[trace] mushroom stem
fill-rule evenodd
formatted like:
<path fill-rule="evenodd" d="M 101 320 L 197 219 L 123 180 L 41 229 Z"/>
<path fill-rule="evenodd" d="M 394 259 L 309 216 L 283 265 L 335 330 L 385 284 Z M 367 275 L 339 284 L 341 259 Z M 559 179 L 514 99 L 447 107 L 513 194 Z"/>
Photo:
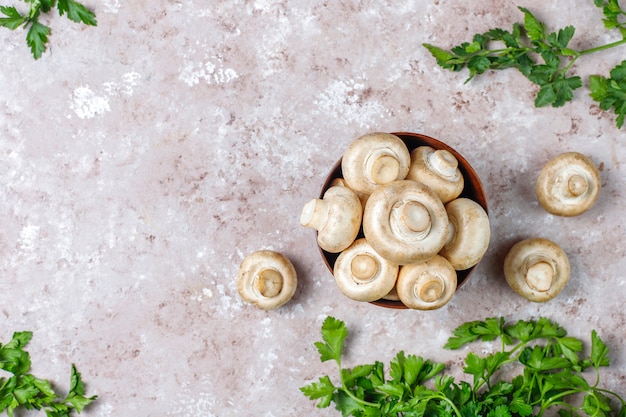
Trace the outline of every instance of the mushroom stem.
<path fill-rule="evenodd" d="M 375 277 L 379 270 L 379 264 L 377 260 L 370 255 L 366 253 L 362 253 L 355 256 L 352 260 L 350 265 L 352 274 L 356 282 L 366 282 L 370 281 L 374 277 Z"/>
<path fill-rule="evenodd" d="M 429 164 L 433 171 L 437 173 L 441 176 L 445 178 L 449 178 L 453 179 L 458 176 L 458 161 L 450 151 L 444 149 L 440 149 L 433 152 L 429 154 L 427 160 Z"/>
<path fill-rule="evenodd" d="M 396 221 L 391 225 L 395 224 L 401 228 L 405 229 L 405 234 L 409 234 L 414 238 L 423 238 L 427 236 L 431 226 L 431 219 L 429 211 L 421 202 L 410 200 L 394 206 L 392 212 Z"/>
<path fill-rule="evenodd" d="M 548 256 L 540 255 L 536 255 L 528 258 L 525 262 L 524 270 L 525 269 L 524 278 L 529 287 L 539 292 L 546 292 L 551 288 L 556 272 L 552 261 Z"/>
<path fill-rule="evenodd" d="M 365 175 L 372 183 L 379 184 L 386 184 L 396 180 L 399 176 L 401 167 L 397 157 L 389 150 L 381 149 L 369 155 L 366 160 L 365 167 Z"/>
<path fill-rule="evenodd" d="M 445 290 L 445 283 L 440 277 L 436 276 L 430 276 L 431 279 L 426 282 L 416 285 L 415 291 L 417 296 L 427 303 L 432 303 L 439 299 L 444 294 Z"/>
<path fill-rule="evenodd" d="M 263 297 L 268 298 L 276 297 L 282 289 L 283 285 L 283 278 L 279 271 L 270 268 L 260 270 L 258 274 L 254 278 L 254 287 L 257 293 Z"/>
<path fill-rule="evenodd" d="M 312 199 L 304 205 L 301 213 L 300 222 L 301 226 L 309 227 L 318 230 L 322 229 L 328 220 L 328 215 L 329 211 L 328 202 L 321 199 Z"/>
<path fill-rule="evenodd" d="M 573 174 L 569 179 L 567 185 L 567 190 L 570 196 L 574 197 L 578 197 L 585 194 L 589 187 L 587 182 L 583 175 L 577 174 Z"/>

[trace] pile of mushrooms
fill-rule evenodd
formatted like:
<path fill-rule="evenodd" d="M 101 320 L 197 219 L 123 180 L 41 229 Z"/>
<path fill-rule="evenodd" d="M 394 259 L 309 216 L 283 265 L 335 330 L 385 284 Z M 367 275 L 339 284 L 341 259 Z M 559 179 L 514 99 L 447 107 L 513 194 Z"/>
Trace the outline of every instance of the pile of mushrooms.
<path fill-rule="evenodd" d="M 321 198 L 311 200 L 304 205 L 300 218 L 301 225 L 317 230 L 317 244 L 326 252 L 339 254 L 333 266 L 333 274 L 340 291 L 353 300 L 369 302 L 381 299 L 398 300 L 408 308 L 423 310 L 438 309 L 449 302 L 457 287 L 457 272 L 476 266 L 487 250 L 490 238 L 490 226 L 487 214 L 483 207 L 473 200 L 460 196 L 464 188 L 464 179 L 455 156 L 447 150 L 422 145 L 411 151 L 400 137 L 387 133 L 369 133 L 353 141 L 346 150 L 341 161 L 342 177 L 332 182 Z"/>

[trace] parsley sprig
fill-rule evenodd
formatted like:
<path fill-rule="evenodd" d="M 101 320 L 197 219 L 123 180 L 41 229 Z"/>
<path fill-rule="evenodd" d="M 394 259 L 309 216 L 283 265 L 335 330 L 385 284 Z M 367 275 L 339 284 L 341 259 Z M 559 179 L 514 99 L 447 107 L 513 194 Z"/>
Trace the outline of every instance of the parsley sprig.
<path fill-rule="evenodd" d="M 71 368 L 70 387 L 67 395 L 63 397 L 58 396 L 54 390 L 50 381 L 38 378 L 28 372 L 31 366 L 31 359 L 29 353 L 23 349 L 32 338 L 32 332 L 15 332 L 10 342 L 4 345 L 0 345 L 0 369 L 11 375 L 7 378 L 0 378 L 0 413 L 5 412 L 12 417 L 17 410 L 44 410 L 48 417 L 69 417 L 74 410 L 79 413 L 89 404 L 95 400 L 97 396 L 86 397 L 84 385 L 81 375 L 73 364 Z"/>
<path fill-rule="evenodd" d="M 26 41 L 31 50 L 32 54 L 35 59 L 39 59 L 45 50 L 51 33 L 51 28 L 39 22 L 40 13 L 49 13 L 56 6 L 60 16 L 66 15 L 72 21 L 96 27 L 97 23 L 95 14 L 80 3 L 73 0 L 22 0 L 29 5 L 29 11 L 24 13 L 19 11 L 15 6 L 0 6 L 0 13 L 4 16 L 0 18 L 0 25 L 12 30 L 22 27 L 27 30 Z"/>
<path fill-rule="evenodd" d="M 343 416 L 368 417 L 415 417 L 430 416 L 453 417 L 512 417 L 543 416 L 548 409 L 557 409 L 560 417 L 572 416 L 625 417 L 626 403 L 622 396 L 600 387 L 600 368 L 609 366 L 608 348 L 594 329 L 591 335 L 591 349 L 588 356 L 583 354 L 583 341 L 570 336 L 560 325 L 545 318 L 508 324 L 503 317 L 469 322 L 457 327 L 444 347 L 450 349 L 459 349 L 475 341 L 492 342 L 500 341 L 498 350 L 483 356 L 470 352 L 466 356 L 463 370 L 472 380 L 457 382 L 452 376 L 443 374 L 446 365 L 400 351 L 391 361 L 388 376 L 381 362 L 349 368 L 342 368 L 342 352 L 348 332 L 344 322 L 329 316 L 322 325 L 322 342 L 315 343 L 322 362 L 334 360 L 339 368 L 338 384 L 325 375 L 300 389 L 305 396 L 316 401 L 319 408 L 327 408 L 333 403 Z M 593 380 L 589 382 L 583 371 L 593 369 Z"/>
<path fill-rule="evenodd" d="M 567 26 L 555 31 L 549 31 L 547 25 L 536 18 L 531 11 L 523 7 L 518 7 L 524 16 L 523 23 L 515 23 L 511 30 L 496 28 L 474 36 L 471 42 L 465 42 L 448 50 L 426 43 L 424 45 L 435 58 L 440 67 L 454 71 L 460 71 L 466 67 L 470 72 L 466 82 L 489 70 L 501 70 L 514 68 L 539 87 L 534 102 L 536 107 L 548 106 L 561 107 L 574 98 L 574 91 L 584 85 L 581 76 L 570 74 L 573 66 L 580 57 L 626 44 L 626 11 L 619 5 L 618 0 L 594 0 L 594 5 L 602 9 L 604 26 L 609 29 L 619 29 L 623 39 L 611 43 L 583 50 L 575 50 L 569 46 L 575 32 L 574 26 Z M 622 67 L 626 65 L 626 59 L 614 69 L 618 74 L 610 79 L 604 79 L 598 75 L 590 77 L 591 97 L 600 103 L 600 107 L 605 110 L 613 108 L 617 116 L 616 125 L 621 129 L 626 112 L 626 85 L 620 77 Z"/>

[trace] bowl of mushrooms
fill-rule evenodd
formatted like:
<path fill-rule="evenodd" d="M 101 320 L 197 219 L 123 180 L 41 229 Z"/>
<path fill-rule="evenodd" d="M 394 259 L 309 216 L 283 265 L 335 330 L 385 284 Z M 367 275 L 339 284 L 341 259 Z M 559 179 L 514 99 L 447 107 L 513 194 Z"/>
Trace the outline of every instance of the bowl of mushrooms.
<path fill-rule="evenodd" d="M 300 224 L 315 229 L 317 242 L 323 260 L 332 274 L 339 289 L 349 298 L 388 308 L 426 310 L 434 310 L 447 304 L 458 289 L 465 283 L 487 250 L 490 238 L 490 226 L 485 192 L 478 176 L 466 159 L 450 146 L 429 136 L 406 132 L 390 133 L 374 132 L 359 137 L 350 144 L 342 157 L 332 168 L 322 187 L 320 196 L 305 203 L 300 216 Z"/>

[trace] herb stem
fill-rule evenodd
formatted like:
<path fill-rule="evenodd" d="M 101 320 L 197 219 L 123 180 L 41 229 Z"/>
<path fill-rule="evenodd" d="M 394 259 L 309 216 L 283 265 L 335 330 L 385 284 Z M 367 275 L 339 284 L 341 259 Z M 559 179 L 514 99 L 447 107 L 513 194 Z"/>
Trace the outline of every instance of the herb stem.
<path fill-rule="evenodd" d="M 626 44 L 626 38 L 624 38 L 624 39 L 607 44 L 592 48 L 586 49 L 587 50 L 578 51 L 578 52 L 581 56 L 590 54 L 613 48 L 618 46 Z"/>
<path fill-rule="evenodd" d="M 363 406 L 370 407 L 379 408 L 379 404 L 369 402 L 360 398 L 354 395 L 352 391 L 348 389 L 345 383 L 343 376 L 343 372 L 340 371 L 340 375 L 342 390 L 352 399 L 359 404 Z M 341 370 L 341 365 L 340 368 Z"/>

